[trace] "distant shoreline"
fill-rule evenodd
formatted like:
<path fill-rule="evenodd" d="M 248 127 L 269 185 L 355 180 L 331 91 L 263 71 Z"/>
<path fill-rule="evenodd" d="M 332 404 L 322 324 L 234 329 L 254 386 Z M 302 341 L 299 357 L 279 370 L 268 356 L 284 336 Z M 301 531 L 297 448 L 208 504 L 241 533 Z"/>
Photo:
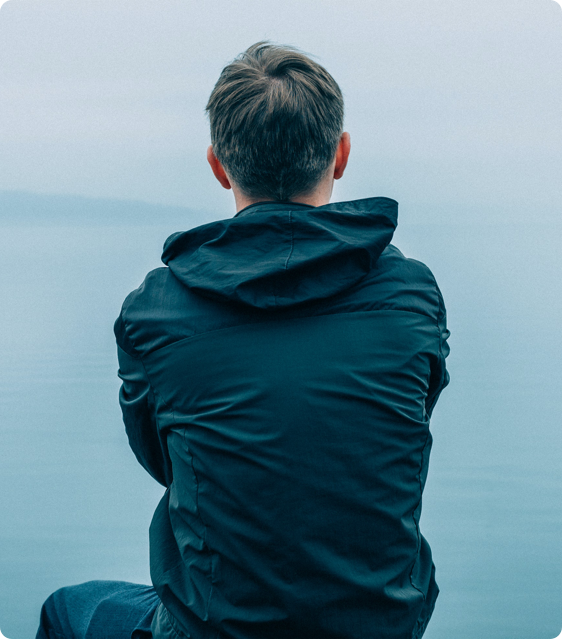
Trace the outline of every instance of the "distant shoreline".
<path fill-rule="evenodd" d="M 2 191 L 0 193 L 0 225 L 77 225 L 81 226 L 136 225 L 158 226 L 173 223 L 185 229 L 211 221 L 213 216 L 207 211 L 197 211 L 184 207 L 169 205 L 162 205 L 132 200 L 124 200 L 60 194 L 45 194 L 23 191 Z"/>

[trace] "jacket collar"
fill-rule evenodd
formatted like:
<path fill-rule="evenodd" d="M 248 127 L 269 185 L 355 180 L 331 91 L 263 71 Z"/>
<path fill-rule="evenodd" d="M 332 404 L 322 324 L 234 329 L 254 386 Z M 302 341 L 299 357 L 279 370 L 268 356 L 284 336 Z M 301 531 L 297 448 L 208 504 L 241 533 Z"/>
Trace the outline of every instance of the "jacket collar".
<path fill-rule="evenodd" d="M 237 212 L 234 217 L 241 217 L 261 212 L 271 212 L 279 210 L 285 210 L 297 208 L 308 208 L 312 209 L 317 207 L 307 204 L 288 201 L 265 201 L 261 202 L 257 202 L 249 205 Z"/>

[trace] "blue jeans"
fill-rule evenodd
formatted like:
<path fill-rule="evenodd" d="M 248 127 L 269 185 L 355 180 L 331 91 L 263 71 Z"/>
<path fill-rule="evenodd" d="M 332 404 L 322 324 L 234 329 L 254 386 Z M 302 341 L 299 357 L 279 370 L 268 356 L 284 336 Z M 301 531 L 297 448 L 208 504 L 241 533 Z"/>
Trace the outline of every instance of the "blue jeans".
<path fill-rule="evenodd" d="M 152 639 L 151 622 L 159 600 L 153 587 L 118 581 L 92 581 L 79 585 L 61 588 L 52 594 L 45 602 L 41 610 L 40 623 L 36 639 Z"/>

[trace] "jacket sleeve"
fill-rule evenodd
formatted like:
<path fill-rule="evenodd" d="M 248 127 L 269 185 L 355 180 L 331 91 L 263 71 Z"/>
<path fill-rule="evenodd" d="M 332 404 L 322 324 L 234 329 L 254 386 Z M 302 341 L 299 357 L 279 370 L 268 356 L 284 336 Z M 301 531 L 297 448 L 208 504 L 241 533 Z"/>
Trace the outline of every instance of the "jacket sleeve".
<path fill-rule="evenodd" d="M 439 302 L 439 310 L 437 322 L 437 328 L 439 336 L 439 348 L 437 356 L 432 366 L 430 377 L 428 393 L 425 404 L 427 416 L 430 418 L 436 403 L 443 389 L 449 384 L 450 378 L 445 361 L 450 351 L 448 340 L 450 332 L 447 328 L 446 315 L 446 311 L 442 295 L 436 284 Z"/>
<path fill-rule="evenodd" d="M 126 431 L 130 446 L 139 462 L 151 476 L 167 488 L 171 483 L 172 478 L 171 463 L 167 450 L 166 443 L 162 439 L 158 429 L 154 395 L 148 377 L 141 359 L 135 351 L 126 334 L 123 319 L 121 315 L 116 322 L 114 330 L 117 341 L 119 368 L 118 375 L 122 381 L 119 395 L 119 399 Z"/>

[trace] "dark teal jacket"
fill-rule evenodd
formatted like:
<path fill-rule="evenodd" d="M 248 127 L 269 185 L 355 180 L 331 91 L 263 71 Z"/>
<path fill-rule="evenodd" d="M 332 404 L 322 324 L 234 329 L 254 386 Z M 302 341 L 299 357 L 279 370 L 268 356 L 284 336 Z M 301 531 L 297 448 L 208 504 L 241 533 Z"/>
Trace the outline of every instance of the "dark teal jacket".
<path fill-rule="evenodd" d="M 258 203 L 232 217 L 170 236 L 165 245 L 162 261 L 168 266 L 150 272 L 141 287 L 128 296 L 115 326 L 122 384 L 120 399 L 131 447 L 146 470 L 167 488 L 150 528 L 151 576 L 162 603 L 152 624 L 156 639 L 408 639 L 422 635 L 438 594 L 429 546 L 418 529 L 431 440 L 428 421 L 439 394 L 448 381 L 445 365 L 448 334 L 442 297 L 430 270 L 390 245 L 397 218 L 397 203 L 385 197 L 313 207 L 292 203 Z"/>

